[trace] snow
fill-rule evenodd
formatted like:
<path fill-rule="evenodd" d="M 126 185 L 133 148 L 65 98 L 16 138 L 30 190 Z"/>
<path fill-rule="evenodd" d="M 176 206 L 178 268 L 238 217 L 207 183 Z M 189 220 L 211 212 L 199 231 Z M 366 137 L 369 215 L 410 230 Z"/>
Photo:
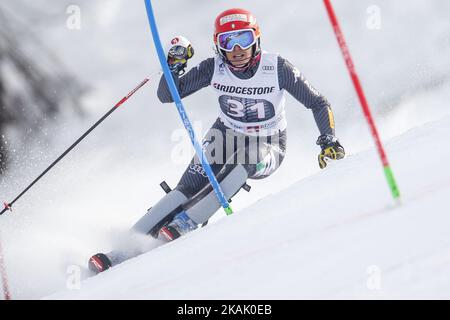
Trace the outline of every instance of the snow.
<path fill-rule="evenodd" d="M 383 178 L 377 155 L 371 150 L 355 154 L 320 173 L 301 180 L 287 189 L 266 197 L 245 209 L 176 241 L 150 251 L 82 283 L 80 289 L 58 293 L 47 297 L 51 299 L 263 299 L 404 298 L 450 298 L 450 279 L 447 275 L 450 267 L 450 219 L 448 215 L 447 199 L 450 195 L 450 173 L 442 168 L 442 159 L 450 156 L 450 152 L 441 147 L 441 137 L 450 135 L 449 116 L 441 120 L 418 127 L 386 143 L 402 193 L 402 204 L 393 203 Z"/>
<path fill-rule="evenodd" d="M 408 6 L 387 0 L 333 1 L 382 138 L 403 196 L 403 205 L 393 204 L 369 133 L 322 3 L 311 0 L 288 0 L 278 4 L 275 12 L 272 1 L 202 1 L 168 0 L 154 3 L 162 39 L 182 32 L 193 43 L 196 51 L 190 67 L 211 56 L 211 29 L 216 13 L 233 6 L 246 7 L 255 13 L 263 29 L 263 49 L 278 52 L 298 66 L 308 79 L 331 103 L 336 116 L 337 133 L 349 156 L 320 172 L 317 163 L 317 131 L 311 113 L 288 96 L 287 111 L 289 125 L 287 157 L 279 171 L 268 179 L 252 182 L 252 192 L 238 194 L 232 201 L 236 214 L 226 218 L 221 211 L 207 227 L 173 243 L 160 247 L 109 272 L 82 282 L 82 289 L 53 294 L 67 289 L 73 267 L 84 266 L 91 253 L 111 250 L 126 241 L 122 235 L 164 194 L 158 185 L 163 179 L 174 187 L 187 163 L 175 155 L 183 127 L 174 106 L 160 104 L 156 97 L 157 77 L 114 114 L 14 205 L 14 213 L 1 216 L 0 230 L 12 296 L 17 299 L 60 298 L 275 298 L 330 297 L 349 298 L 448 297 L 448 223 L 446 201 L 450 180 L 446 165 L 450 90 L 450 24 L 446 14 L 450 9 L 448 0 L 437 0 L 432 3 L 414 0 Z M 12 154 L 13 165 L 0 182 L 1 201 L 11 200 L 92 124 L 130 90 L 158 67 L 142 1 L 108 0 L 79 0 L 82 20 L 80 31 L 66 29 L 66 8 L 73 2 L 36 0 L 31 7 L 9 0 L 1 3 L 24 16 L 33 16 L 34 31 L 65 63 L 70 69 L 92 88 L 84 100 L 89 119 L 83 120 L 64 115 L 52 126 L 45 128 L 46 139 Z M 186 107 L 199 136 L 206 131 L 217 115 L 216 98 L 211 90 L 203 90 L 185 100 Z M 371 4 L 381 8 L 381 29 L 367 29 L 367 9 Z M 190 151 L 188 136 L 183 141 Z"/>

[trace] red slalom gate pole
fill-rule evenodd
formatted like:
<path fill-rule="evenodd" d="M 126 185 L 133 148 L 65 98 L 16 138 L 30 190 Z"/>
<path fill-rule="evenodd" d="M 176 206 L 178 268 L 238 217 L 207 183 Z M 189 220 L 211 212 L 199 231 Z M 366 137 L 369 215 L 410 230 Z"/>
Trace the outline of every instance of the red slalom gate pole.
<path fill-rule="evenodd" d="M 360 102 L 366 119 L 368 123 L 380 157 L 386 178 L 394 200 L 400 199 L 400 192 L 388 160 L 374 121 L 366 98 L 354 64 L 347 45 L 342 31 L 330 0 L 324 0 L 325 5 L 338 42 L 348 69 Z"/>
<path fill-rule="evenodd" d="M 11 295 L 9 290 L 8 281 L 5 264 L 3 252 L 2 243 L 0 238 L 0 270 L 2 285 L 3 290 L 4 300 L 11 300 Z"/>
<path fill-rule="evenodd" d="M 4 209 L 0 211 L 0 216 L 7 211 L 12 211 L 12 205 L 18 200 L 36 183 L 49 171 L 87 136 L 101 123 L 123 104 L 133 95 L 149 81 L 149 78 L 146 78 L 117 103 L 103 116 L 93 125 L 79 138 L 67 149 L 53 162 L 34 180 L 15 198 L 10 202 L 4 202 Z"/>

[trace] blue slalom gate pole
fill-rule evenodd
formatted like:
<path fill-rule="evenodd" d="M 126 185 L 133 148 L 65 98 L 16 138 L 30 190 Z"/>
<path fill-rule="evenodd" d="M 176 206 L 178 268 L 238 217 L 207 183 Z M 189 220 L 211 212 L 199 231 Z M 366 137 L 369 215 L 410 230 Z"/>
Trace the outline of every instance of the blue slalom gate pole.
<path fill-rule="evenodd" d="M 220 185 L 217 180 L 211 168 L 203 150 L 198 141 L 195 135 L 193 128 L 183 105 L 175 83 L 166 60 L 166 57 L 161 43 L 153 10 L 151 3 L 151 0 L 144 0 L 148 17 L 149 23 L 155 46 L 163 71 L 166 80 L 171 94 L 181 118 L 184 125 L 188 133 L 197 155 L 200 160 L 203 167 L 218 199 L 226 214 L 229 215 L 233 213 L 232 209 L 227 200 Z"/>

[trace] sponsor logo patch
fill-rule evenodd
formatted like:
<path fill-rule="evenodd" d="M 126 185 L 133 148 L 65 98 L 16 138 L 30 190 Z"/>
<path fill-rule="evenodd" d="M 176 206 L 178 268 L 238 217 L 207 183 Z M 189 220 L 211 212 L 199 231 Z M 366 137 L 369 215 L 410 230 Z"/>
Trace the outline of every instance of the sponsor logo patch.
<path fill-rule="evenodd" d="M 229 22 L 234 21 L 239 21 L 248 22 L 247 15 L 245 14 L 231 14 L 233 15 L 228 15 L 220 19 L 220 25 L 223 25 Z"/>
<path fill-rule="evenodd" d="M 232 93 L 246 95 L 261 95 L 270 94 L 274 92 L 275 92 L 275 87 L 271 86 L 272 87 L 247 87 L 229 86 L 223 85 L 219 83 L 213 83 L 212 86 L 216 89 L 220 91 L 228 93 Z"/>

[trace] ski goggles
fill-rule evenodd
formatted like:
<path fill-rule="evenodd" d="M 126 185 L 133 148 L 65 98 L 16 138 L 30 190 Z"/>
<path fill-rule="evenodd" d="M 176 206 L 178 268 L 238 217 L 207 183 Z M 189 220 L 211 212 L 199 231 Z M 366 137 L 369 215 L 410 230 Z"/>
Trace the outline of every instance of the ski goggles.
<path fill-rule="evenodd" d="M 169 49 L 168 56 L 169 57 L 175 59 L 189 59 L 193 56 L 194 52 L 193 48 L 190 44 L 188 47 L 181 46 L 183 45 L 179 45 L 177 46 L 173 46 L 173 47 Z"/>
<path fill-rule="evenodd" d="M 239 30 L 226 32 L 218 34 L 217 39 L 218 47 L 222 50 L 229 52 L 233 51 L 233 50 L 236 45 L 240 46 L 243 50 L 248 49 L 256 43 L 256 37 L 253 29 L 246 29 L 244 30 Z"/>

